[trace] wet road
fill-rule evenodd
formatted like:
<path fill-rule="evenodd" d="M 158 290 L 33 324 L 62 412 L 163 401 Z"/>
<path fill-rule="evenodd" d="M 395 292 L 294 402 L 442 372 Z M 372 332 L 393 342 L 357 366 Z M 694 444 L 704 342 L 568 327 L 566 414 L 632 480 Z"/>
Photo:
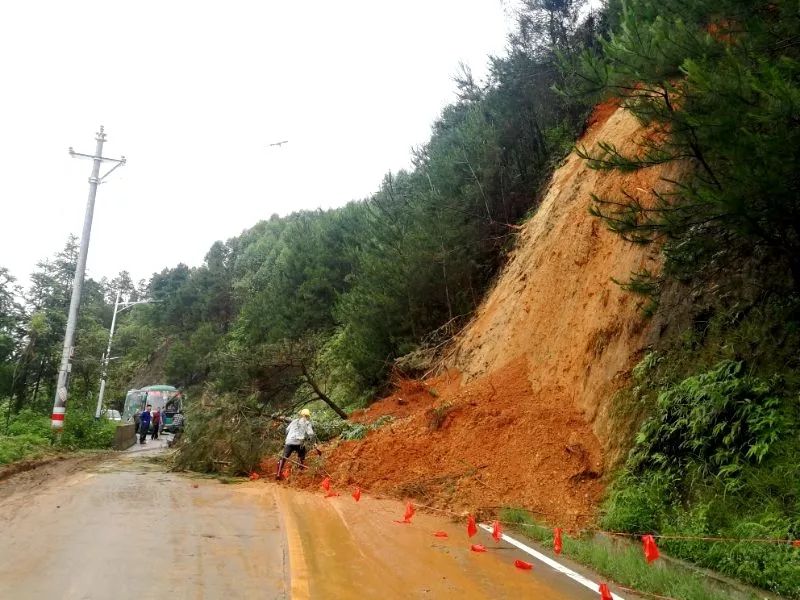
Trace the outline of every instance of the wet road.
<path fill-rule="evenodd" d="M 477 536 L 491 551 L 479 555 L 470 551 L 463 525 L 418 512 L 410 526 L 395 523 L 403 514 L 403 504 L 364 496 L 358 504 L 347 493 L 333 499 L 260 481 L 229 485 L 164 472 L 158 463 L 148 459 L 155 453 L 142 451 L 120 455 L 86 468 L 37 482 L 35 488 L 6 489 L 0 502 L 0 598 L 27 599 L 139 599 L 162 598 L 210 599 L 257 598 L 262 599 L 477 598 L 596 599 L 598 595 L 502 543 L 500 550 L 485 532 Z M 512 567 L 515 557 L 536 563 L 532 572 Z M 437 529 L 449 532 L 449 539 L 432 536 Z M 0 484 L 14 486 L 14 477 Z"/>

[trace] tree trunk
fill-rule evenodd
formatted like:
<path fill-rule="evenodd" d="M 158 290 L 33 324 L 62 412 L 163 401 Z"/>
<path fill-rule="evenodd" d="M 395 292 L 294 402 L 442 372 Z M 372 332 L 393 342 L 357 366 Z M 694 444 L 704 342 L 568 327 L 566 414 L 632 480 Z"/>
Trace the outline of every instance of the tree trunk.
<path fill-rule="evenodd" d="M 301 368 L 306 381 L 312 389 L 317 397 L 328 405 L 338 416 L 344 420 L 348 420 L 348 415 L 330 398 L 319 388 L 315 381 L 306 368 L 305 364 L 301 364 Z"/>
<path fill-rule="evenodd" d="M 45 362 L 44 356 L 40 362 L 40 367 L 38 371 L 33 394 L 33 398 L 32 403 L 34 407 L 36 406 L 40 384 L 42 378 Z"/>

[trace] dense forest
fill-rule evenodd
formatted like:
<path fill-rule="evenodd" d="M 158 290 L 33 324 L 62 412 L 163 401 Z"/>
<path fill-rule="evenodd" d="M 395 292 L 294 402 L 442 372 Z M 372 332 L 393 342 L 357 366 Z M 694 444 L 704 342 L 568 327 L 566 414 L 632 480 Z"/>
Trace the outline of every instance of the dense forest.
<path fill-rule="evenodd" d="M 419 377 L 430 367 L 432 357 L 471 317 L 514 244 L 520 223 L 536 211 L 538 192 L 581 133 L 592 105 L 609 98 L 626 106 L 653 129 L 637 155 L 628 157 L 607 143 L 598 152 L 576 147 L 593 168 L 632 171 L 679 160 L 686 175 L 667 196 L 586 199 L 594 216 L 635 244 L 658 244 L 664 256 L 664 271 L 633 273 L 618 285 L 648 297 L 647 318 L 686 318 L 687 329 L 661 340 L 634 370 L 631 386 L 618 398 L 632 449 L 609 493 L 602 517 L 607 526 L 623 530 L 800 539 L 800 380 L 800 15 L 796 1 L 611 0 L 595 11 L 579 0 L 523 0 L 514 6 L 515 24 L 503 56 L 491 57 L 487 81 L 476 81 L 466 66 L 453 77 L 458 100 L 443 109 L 426 144 L 412 150 L 412 169 L 386 174 L 374 195 L 338 208 L 270 217 L 234 238 L 214 243 L 201 266 L 176 265 L 136 284 L 125 271 L 112 280 L 86 281 L 70 385 L 70 415 L 92 410 L 116 291 L 128 300 L 153 299 L 121 315 L 114 343 L 108 399 L 115 408 L 143 368 L 163 373 L 168 383 L 188 389 L 194 423 L 187 441 L 213 438 L 216 446 L 241 442 L 207 430 L 239 413 L 255 439 L 272 414 L 313 402 L 326 412 L 320 421 L 335 424 L 387 391 L 392 372 Z M 38 264 L 28 289 L 19 289 L 12 274 L 0 267 L 0 412 L 7 435 L 28 415 L 47 415 L 52 401 L 76 256 L 76 240 L 70 237 L 61 253 Z M 668 552 L 798 598 L 800 568 L 778 547 L 675 544 Z M 186 455 L 189 466 L 206 466 L 212 447 Z M 255 461 L 261 446 L 251 445 L 240 454 L 242 471 Z"/>
<path fill-rule="evenodd" d="M 479 85 L 465 66 L 455 77 L 459 101 L 443 109 L 427 143 L 413 150 L 413 170 L 386 174 L 376 194 L 334 210 L 301 212 L 260 222 L 237 237 L 212 245 L 201 267 L 175 266 L 154 275 L 150 281 L 136 286 L 124 272 L 112 281 L 88 282 L 84 298 L 71 394 L 76 399 L 92 393 L 115 290 L 120 289 L 127 300 L 146 295 L 157 303 L 136 308 L 121 318 L 113 353 L 124 358 L 113 364 L 111 398 L 120 399 L 135 367 L 162 351 L 167 379 L 187 389 L 211 384 L 216 392 L 255 397 L 258 403 L 276 405 L 303 401 L 306 391 L 347 408 L 362 405 L 383 389 L 394 360 L 437 336 L 447 336 L 470 316 L 513 242 L 519 221 L 535 208 L 532 201 L 556 161 L 568 151 L 589 108 L 589 99 L 570 99 L 556 91 L 565 79 L 557 64 L 560 57 L 576 61 L 581 48 L 592 46 L 601 24 L 596 15 L 584 15 L 581 3 L 567 3 L 550 9 L 548 3 L 533 2 L 522 5 L 506 57 L 492 57 L 488 81 Z M 7 347 L 2 395 L 12 398 L 12 413 L 26 406 L 43 409 L 50 401 L 66 298 L 75 264 L 75 241 L 70 239 L 64 251 L 40 264 L 31 289 L 16 295 L 9 275 L 3 309 Z"/>

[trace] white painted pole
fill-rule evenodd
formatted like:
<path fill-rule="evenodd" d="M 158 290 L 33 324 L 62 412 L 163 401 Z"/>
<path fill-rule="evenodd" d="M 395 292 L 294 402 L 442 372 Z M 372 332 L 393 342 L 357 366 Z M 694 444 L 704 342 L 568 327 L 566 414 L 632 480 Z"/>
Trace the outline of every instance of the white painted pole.
<path fill-rule="evenodd" d="M 51 420 L 51 428 L 56 429 L 62 429 L 64 422 L 66 410 L 68 384 L 68 377 L 71 370 L 71 360 L 79 307 L 84 279 L 96 195 L 99 182 L 99 172 L 102 161 L 102 152 L 105 136 L 102 125 L 96 136 L 96 148 L 91 175 L 89 179 L 90 186 L 76 270 L 74 278 L 65 336 Z"/>
<path fill-rule="evenodd" d="M 118 309 L 120 302 L 120 297 L 121 291 L 117 290 L 109 336 L 106 352 L 103 357 L 102 366 L 102 370 L 100 387 L 97 404 L 95 418 L 99 419 L 101 415 L 102 406 L 106 384 L 108 367 L 110 361 L 112 341 L 115 329 L 115 325 Z"/>

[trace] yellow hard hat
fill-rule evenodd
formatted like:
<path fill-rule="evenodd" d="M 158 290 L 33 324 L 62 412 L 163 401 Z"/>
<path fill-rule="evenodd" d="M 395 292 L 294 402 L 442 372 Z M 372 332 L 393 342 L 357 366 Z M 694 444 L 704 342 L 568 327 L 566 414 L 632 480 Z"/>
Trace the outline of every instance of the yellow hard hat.
<path fill-rule="evenodd" d="M 309 409 L 303 408 L 305 409 L 300 410 L 299 413 L 302 416 L 310 417 L 311 415 L 311 413 Z"/>

